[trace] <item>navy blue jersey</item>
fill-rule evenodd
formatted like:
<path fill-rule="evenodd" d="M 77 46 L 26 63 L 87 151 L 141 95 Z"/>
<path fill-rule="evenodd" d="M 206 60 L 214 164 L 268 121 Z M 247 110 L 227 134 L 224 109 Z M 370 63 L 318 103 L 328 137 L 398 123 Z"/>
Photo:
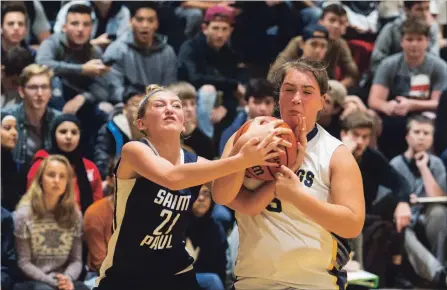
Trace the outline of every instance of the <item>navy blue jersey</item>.
<path fill-rule="evenodd" d="M 182 271 L 192 265 L 193 259 L 185 249 L 185 231 L 192 216 L 192 205 L 198 197 L 200 186 L 174 191 L 153 182 L 141 176 L 134 179 L 124 179 L 116 178 L 115 205 L 113 228 L 114 232 L 109 242 L 107 255 L 101 267 L 100 274 L 100 286 L 118 283 L 124 280 L 130 279 L 136 283 L 146 281 L 152 277 L 171 276 Z M 192 163 L 197 161 L 197 156 L 181 149 L 184 163 Z M 146 140 L 142 138 L 142 142 L 149 145 Z"/>

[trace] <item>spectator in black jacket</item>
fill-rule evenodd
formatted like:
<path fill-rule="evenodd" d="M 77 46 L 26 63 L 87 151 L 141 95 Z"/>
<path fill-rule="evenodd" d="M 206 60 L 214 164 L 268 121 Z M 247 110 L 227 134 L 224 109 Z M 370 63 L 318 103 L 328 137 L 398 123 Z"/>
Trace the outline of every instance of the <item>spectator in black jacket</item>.
<path fill-rule="evenodd" d="M 197 90 L 205 85 L 211 85 L 215 91 L 223 91 L 223 103 L 214 109 L 212 104 L 206 108 L 209 110 L 207 116 L 211 115 L 211 119 L 203 120 L 199 115 L 199 125 L 202 125 L 205 121 L 209 122 L 208 127 L 212 127 L 211 123 L 215 124 L 219 124 L 215 129 L 215 137 L 218 138 L 222 129 L 230 124 L 236 113 L 236 108 L 239 104 L 239 100 L 245 95 L 245 89 L 242 84 L 242 77 L 241 77 L 236 54 L 229 47 L 228 42 L 233 30 L 233 11 L 227 7 L 221 6 L 215 6 L 207 9 L 202 27 L 202 32 L 195 37 L 185 42 L 180 49 L 178 60 L 179 64 L 178 75 L 179 80 L 189 81 Z M 200 110 L 203 103 L 209 101 L 210 96 L 204 97 L 199 90 L 198 106 Z M 213 136 L 213 128 L 204 128 L 204 132 L 209 136 Z"/>
<path fill-rule="evenodd" d="M 100 172 L 102 180 L 106 180 L 108 173 L 108 168 L 111 161 L 116 157 L 120 157 L 123 145 L 131 140 L 135 140 L 143 136 L 134 125 L 134 115 L 136 112 L 138 106 L 144 96 L 143 90 L 131 89 L 123 96 L 123 107 L 116 108 L 111 114 L 110 118 L 107 123 L 102 126 L 98 132 L 96 145 L 95 147 L 94 162 L 97 166 Z"/>
<path fill-rule="evenodd" d="M 357 161 L 362 175 L 365 198 L 366 215 L 378 215 L 384 220 L 392 222 L 394 218 L 396 231 L 390 234 L 390 252 L 392 256 L 392 269 L 390 269 L 393 274 L 394 281 L 390 281 L 388 286 L 394 286 L 400 288 L 407 288 L 412 286 L 410 282 L 403 277 L 401 272 L 401 268 L 403 245 L 403 229 L 408 226 L 411 220 L 411 210 L 409 204 L 409 198 L 411 191 L 410 186 L 403 176 L 398 173 L 388 162 L 386 158 L 378 151 L 368 147 L 374 130 L 374 119 L 366 112 L 358 110 L 346 116 L 342 123 L 341 139 L 345 145 L 350 149 Z M 383 186 L 390 189 L 393 194 L 391 205 L 381 208 L 377 208 L 373 205 L 377 198 L 379 186 Z"/>
<path fill-rule="evenodd" d="M 195 217 L 188 229 L 186 233 L 186 246 L 194 259 L 194 268 L 196 272 L 197 280 L 202 289 L 209 290 L 224 290 L 223 284 L 225 280 L 227 259 L 226 252 L 228 246 L 224 229 L 211 215 L 213 203 L 211 197 L 211 193 L 209 185 L 203 185 L 200 191 L 197 199 L 192 206 L 192 211 Z"/>
<path fill-rule="evenodd" d="M 1 276 L 1 290 L 12 290 L 15 283 L 18 277 L 17 256 L 15 247 L 14 234 L 13 235 L 14 227 L 13 218 L 10 212 L 2 207 L 1 210 Z"/>
<path fill-rule="evenodd" d="M 447 169 L 447 89 L 442 94 L 440 98 L 437 110 L 437 116 L 435 122 L 435 133 L 434 140 L 435 154 L 440 155 Z"/>

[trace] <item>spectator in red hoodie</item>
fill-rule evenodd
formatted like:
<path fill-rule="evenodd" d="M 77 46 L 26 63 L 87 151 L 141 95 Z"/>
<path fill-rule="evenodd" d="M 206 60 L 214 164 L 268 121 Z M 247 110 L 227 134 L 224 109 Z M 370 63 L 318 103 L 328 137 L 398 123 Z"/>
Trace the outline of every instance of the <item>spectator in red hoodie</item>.
<path fill-rule="evenodd" d="M 79 146 L 81 137 L 80 130 L 80 121 L 73 115 L 64 114 L 57 117 L 53 122 L 51 132 L 52 145 L 48 150 L 42 149 L 37 152 L 33 159 L 33 164 L 27 176 L 27 187 L 30 186 L 39 167 L 43 159 L 50 154 L 59 154 L 64 156 L 69 160 L 73 167 L 75 173 L 74 180 L 76 200 L 83 214 L 89 205 L 103 197 L 102 184 L 102 180 L 98 169 L 92 161 L 82 157 L 81 151 Z"/>

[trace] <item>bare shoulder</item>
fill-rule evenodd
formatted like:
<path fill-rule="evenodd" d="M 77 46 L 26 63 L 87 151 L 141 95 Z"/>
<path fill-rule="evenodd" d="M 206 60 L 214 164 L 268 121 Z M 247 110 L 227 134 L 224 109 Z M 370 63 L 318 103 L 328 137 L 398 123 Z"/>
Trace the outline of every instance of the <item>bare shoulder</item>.
<path fill-rule="evenodd" d="M 339 145 L 335 150 L 331 158 L 330 164 L 330 168 L 331 176 L 335 173 L 341 173 L 344 175 L 349 176 L 356 179 L 355 175 L 360 174 L 360 170 L 356 161 L 352 154 L 349 150 L 345 145 Z"/>
<path fill-rule="evenodd" d="M 121 156 L 120 162 L 117 171 L 117 177 L 124 179 L 129 179 L 137 177 L 137 173 L 134 169 L 135 165 L 142 162 L 146 162 L 145 160 L 151 156 L 155 155 L 153 151 L 150 148 L 150 147 L 138 141 L 130 141 L 123 146 Z"/>

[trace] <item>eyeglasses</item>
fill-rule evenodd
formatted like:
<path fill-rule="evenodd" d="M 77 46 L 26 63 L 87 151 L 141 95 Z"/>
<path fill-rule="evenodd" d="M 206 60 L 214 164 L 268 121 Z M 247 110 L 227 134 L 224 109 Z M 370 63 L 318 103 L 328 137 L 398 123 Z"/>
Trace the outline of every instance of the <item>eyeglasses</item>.
<path fill-rule="evenodd" d="M 50 85 L 28 85 L 24 87 L 28 89 L 28 90 L 36 92 L 40 89 L 42 89 L 42 91 L 48 91 L 52 88 L 51 87 Z"/>
<path fill-rule="evenodd" d="M 207 190 L 203 190 L 205 191 L 201 191 L 200 190 L 199 195 L 204 197 L 206 198 L 209 198 L 211 196 L 211 192 Z"/>

